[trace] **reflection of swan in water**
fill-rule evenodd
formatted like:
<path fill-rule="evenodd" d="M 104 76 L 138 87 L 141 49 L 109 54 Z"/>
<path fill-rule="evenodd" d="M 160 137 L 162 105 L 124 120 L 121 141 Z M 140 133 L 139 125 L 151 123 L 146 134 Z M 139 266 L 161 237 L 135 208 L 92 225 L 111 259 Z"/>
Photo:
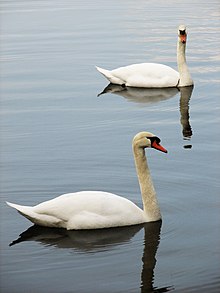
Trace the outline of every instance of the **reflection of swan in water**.
<path fill-rule="evenodd" d="M 189 111 L 189 102 L 192 94 L 193 88 L 193 86 L 189 86 L 191 87 L 184 87 L 180 88 L 180 101 L 179 105 L 181 117 L 180 116 L 180 120 L 182 127 L 182 132 L 184 140 L 190 140 L 192 136 L 192 130 L 189 119 L 190 118 Z M 193 146 L 189 144 L 187 145 L 185 145 L 184 148 L 190 148 Z"/>
<path fill-rule="evenodd" d="M 145 232 L 144 237 L 144 245 L 142 261 L 141 284 L 140 288 L 142 293 L 165 292 L 172 290 L 172 287 L 167 287 L 157 288 L 153 286 L 154 278 L 154 270 L 156 263 L 156 254 L 160 240 L 161 221 L 157 222 L 154 222 L 131 226 L 94 230 L 84 230 L 78 231 L 43 227 L 35 225 L 32 226 L 21 234 L 18 239 L 13 241 L 10 246 L 26 241 L 35 241 L 44 245 L 59 248 L 64 248 L 87 253 L 93 252 L 94 253 L 110 250 L 114 247 L 130 241 L 143 227 Z"/>
<path fill-rule="evenodd" d="M 97 96 L 107 93 L 115 94 L 123 97 L 129 101 L 143 105 L 147 105 L 155 103 L 172 98 L 178 93 L 180 92 L 180 100 L 179 104 L 180 114 L 181 115 L 180 120 L 182 127 L 182 132 L 184 140 L 190 140 L 192 136 L 192 130 L 190 124 L 189 117 L 189 103 L 193 90 L 193 86 L 183 87 L 179 88 L 179 91 L 177 88 L 149 89 L 145 88 L 141 88 L 123 87 L 119 85 L 110 84 Z M 186 148 L 191 148 L 193 145 L 188 144 L 183 147 Z"/>
<path fill-rule="evenodd" d="M 110 93 L 115 94 L 121 96 L 125 98 L 129 101 L 137 103 L 146 104 L 156 103 L 165 100 L 169 99 L 173 97 L 178 93 L 178 89 L 176 88 L 151 88 L 153 89 L 145 88 L 125 87 L 119 85 L 111 84 L 111 83 L 97 96 L 99 96 L 106 93 Z"/>
<path fill-rule="evenodd" d="M 141 293 L 152 293 L 167 292 L 173 289 L 173 287 L 171 286 L 159 288 L 153 286 L 154 280 L 154 269 L 157 261 L 155 256 L 159 245 L 160 239 L 161 223 L 163 222 L 159 221 L 161 222 L 148 223 L 148 224 L 144 226 L 145 231 L 144 238 L 144 248 L 142 260 L 143 263 L 141 277 Z"/>
<path fill-rule="evenodd" d="M 20 235 L 18 239 L 13 241 L 10 245 L 11 246 L 24 241 L 34 241 L 59 248 L 69 248 L 86 252 L 96 252 L 108 249 L 112 246 L 118 245 L 129 241 L 143 226 L 143 224 L 138 225 L 123 227 L 89 230 L 71 230 L 51 228 L 34 225 L 22 233 Z"/>

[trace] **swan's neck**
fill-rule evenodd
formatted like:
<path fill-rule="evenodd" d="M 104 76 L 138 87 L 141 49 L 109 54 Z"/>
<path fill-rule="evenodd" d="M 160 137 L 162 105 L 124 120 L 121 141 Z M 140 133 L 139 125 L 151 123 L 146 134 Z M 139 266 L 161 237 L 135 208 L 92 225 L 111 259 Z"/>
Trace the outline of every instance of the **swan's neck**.
<path fill-rule="evenodd" d="M 161 219 L 161 216 L 156 194 L 150 173 L 150 171 L 148 167 L 144 149 L 140 147 L 136 146 L 133 146 L 133 150 L 136 168 L 142 197 L 143 205 L 144 212 L 148 221 L 156 221 Z"/>
<path fill-rule="evenodd" d="M 193 82 L 186 62 L 185 52 L 186 48 L 186 44 L 184 44 L 179 40 L 178 39 L 177 48 L 177 62 L 180 79 L 178 86 L 180 86 L 180 87 L 193 85 Z"/>

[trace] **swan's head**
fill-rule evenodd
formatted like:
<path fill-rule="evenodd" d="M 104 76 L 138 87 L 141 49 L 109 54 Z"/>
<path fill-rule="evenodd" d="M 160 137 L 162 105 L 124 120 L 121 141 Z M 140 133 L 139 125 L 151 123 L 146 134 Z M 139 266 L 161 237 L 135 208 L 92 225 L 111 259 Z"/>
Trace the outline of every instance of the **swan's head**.
<path fill-rule="evenodd" d="M 133 147 L 141 148 L 145 149 L 146 148 L 153 148 L 163 152 L 167 153 L 167 151 L 160 143 L 160 138 L 159 138 L 155 135 L 149 132 L 141 132 L 136 135 L 135 136 L 133 140 Z"/>
<path fill-rule="evenodd" d="M 187 33 L 186 26 L 184 25 L 180 25 L 178 28 L 178 38 L 181 43 L 185 44 L 186 42 L 187 37 Z"/>

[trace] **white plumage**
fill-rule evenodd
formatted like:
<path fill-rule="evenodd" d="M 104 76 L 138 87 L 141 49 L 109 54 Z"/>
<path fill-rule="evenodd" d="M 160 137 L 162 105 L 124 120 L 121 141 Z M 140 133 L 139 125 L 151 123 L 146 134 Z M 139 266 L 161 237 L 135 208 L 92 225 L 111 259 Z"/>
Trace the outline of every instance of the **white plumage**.
<path fill-rule="evenodd" d="M 75 229 L 94 229 L 128 225 L 137 224 L 145 222 L 145 217 L 142 210 L 133 203 L 127 199 L 110 193 L 99 191 L 82 191 L 73 193 L 65 194 L 51 200 L 43 202 L 33 207 L 23 206 L 7 202 L 8 205 L 16 209 L 24 216 L 34 223 L 41 226 L 65 228 L 68 230 Z M 129 216 L 133 215 L 132 218 Z"/>
<path fill-rule="evenodd" d="M 161 87 L 159 88 L 170 87 L 177 87 L 179 80 L 179 73 L 170 67 L 162 64 L 152 63 L 143 63 L 139 64 L 135 64 L 124 67 L 118 68 L 111 71 L 106 70 L 99 67 L 96 67 L 98 71 L 104 75 L 112 84 L 118 84 L 133 87 L 141 87 L 154 88 Z"/>

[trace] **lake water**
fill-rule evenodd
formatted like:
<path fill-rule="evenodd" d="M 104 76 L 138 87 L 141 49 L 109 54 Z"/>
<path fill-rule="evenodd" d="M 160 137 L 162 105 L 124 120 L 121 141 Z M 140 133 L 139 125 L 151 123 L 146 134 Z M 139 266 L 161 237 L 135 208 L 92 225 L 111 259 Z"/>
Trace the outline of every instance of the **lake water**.
<path fill-rule="evenodd" d="M 220 66 L 219 46 L 220 40 L 219 0 L 163 1 L 124 1 L 66 1 L 24 1 L 1 1 L 1 254 L 1 292 L 20 293 L 24 292 L 45 293 L 94 293 L 179 292 L 220 292 L 220 273 L 219 192 L 220 158 L 219 154 L 220 136 L 219 120 Z M 95 231 L 69 231 L 32 227 L 31 223 L 5 204 L 6 200 L 22 204 L 33 205 L 65 193 L 83 190 L 101 190 L 116 193 L 134 201 L 140 208 L 142 204 L 132 156 L 131 143 L 134 134 L 144 130 L 152 132 L 161 138 L 163 144 L 168 150 L 168 155 L 148 149 L 149 163 L 164 221 L 139 226 Z M 184 22 L 188 28 L 187 61 L 196 86 L 180 91 L 174 89 L 161 91 L 108 88 L 105 94 L 97 96 L 109 83 L 95 70 L 94 65 L 111 69 L 124 65 L 142 62 L 160 62 L 176 68 L 177 26 Z"/>

